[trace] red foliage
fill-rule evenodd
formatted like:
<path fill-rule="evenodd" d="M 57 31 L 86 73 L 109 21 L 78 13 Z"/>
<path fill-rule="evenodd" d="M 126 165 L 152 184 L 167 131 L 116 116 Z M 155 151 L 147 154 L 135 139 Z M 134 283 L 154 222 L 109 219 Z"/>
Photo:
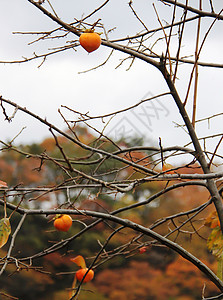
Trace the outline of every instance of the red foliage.
<path fill-rule="evenodd" d="M 210 292 L 217 293 L 217 289 L 209 282 L 203 276 L 200 271 L 191 264 L 179 256 L 175 261 L 168 266 L 165 272 L 152 267 L 146 262 L 140 262 L 132 261 L 127 268 L 121 269 L 105 270 L 97 274 L 95 279 L 95 283 L 99 291 L 104 294 L 110 299 L 126 299 L 130 300 L 141 299 L 151 299 L 155 300 L 164 299 L 189 299 L 193 300 L 201 297 L 203 285 L 206 284 L 206 296 L 210 294 Z M 188 298 L 184 298 L 186 294 Z"/>
<path fill-rule="evenodd" d="M 0 160 L 0 173 L 1 179 L 2 179 L 7 182 L 9 186 L 12 185 L 22 184 L 27 185 L 32 185 L 36 183 L 40 183 L 42 181 L 43 177 L 43 171 L 39 172 L 38 170 L 40 166 L 40 161 L 37 159 L 31 157 L 27 159 L 23 158 L 22 159 L 17 157 L 12 156 L 10 159 L 5 159 L 3 156 Z M 42 171 L 45 168 L 43 167 L 42 167 Z"/>
<path fill-rule="evenodd" d="M 12 179 L 12 175 L 14 170 L 13 166 L 8 163 L 8 162 L 3 159 L 0 159 L 0 175 L 1 179 L 9 184 L 10 184 L 10 183 Z"/>

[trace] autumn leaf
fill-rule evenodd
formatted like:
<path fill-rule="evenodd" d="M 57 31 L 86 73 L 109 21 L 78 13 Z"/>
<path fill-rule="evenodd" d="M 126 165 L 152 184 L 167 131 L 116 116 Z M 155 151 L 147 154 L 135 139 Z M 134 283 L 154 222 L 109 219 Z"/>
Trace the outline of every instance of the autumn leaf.
<path fill-rule="evenodd" d="M 69 259 L 76 264 L 78 264 L 76 265 L 84 269 L 86 268 L 86 264 L 84 258 L 80 255 L 79 255 L 74 258 Z"/>
<path fill-rule="evenodd" d="M 9 220 L 9 218 L 4 218 L 0 220 L 0 248 L 6 244 L 9 236 L 11 232 L 11 228 Z"/>
<path fill-rule="evenodd" d="M 220 224 L 218 216 L 216 211 L 214 211 L 210 213 L 206 219 L 204 225 L 211 228 L 217 228 L 215 227 L 220 226 Z"/>
<path fill-rule="evenodd" d="M 212 254 L 216 256 L 219 260 L 223 254 L 223 236 L 220 228 L 219 226 L 215 228 L 214 228 L 211 233 L 208 239 L 207 244 L 208 249 L 212 252 Z"/>

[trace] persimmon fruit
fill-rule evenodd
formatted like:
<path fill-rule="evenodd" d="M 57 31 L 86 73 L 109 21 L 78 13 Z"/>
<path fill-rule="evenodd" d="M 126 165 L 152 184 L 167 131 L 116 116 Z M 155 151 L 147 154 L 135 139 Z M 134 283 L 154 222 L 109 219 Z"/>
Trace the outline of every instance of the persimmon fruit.
<path fill-rule="evenodd" d="M 80 45 L 89 53 L 90 53 L 98 49 L 101 44 L 101 38 L 99 34 L 92 31 L 87 31 L 83 33 L 82 33 L 79 38 Z"/>
<path fill-rule="evenodd" d="M 67 232 L 72 225 L 72 219 L 69 215 L 65 214 L 63 215 L 61 215 L 57 216 L 55 220 L 54 221 L 54 226 L 57 230 L 65 232 Z"/>
<path fill-rule="evenodd" d="M 88 268 L 82 268 L 76 272 L 76 277 L 78 281 L 82 281 L 83 278 L 85 274 L 87 275 L 86 276 L 83 281 L 84 283 L 88 282 L 92 280 L 94 276 L 94 272 L 91 268 L 89 271 L 88 270 Z M 88 271 L 88 273 L 86 274 L 87 270 Z"/>
<path fill-rule="evenodd" d="M 146 252 L 147 248 L 146 246 L 143 246 L 139 248 L 139 253 L 142 254 Z"/>

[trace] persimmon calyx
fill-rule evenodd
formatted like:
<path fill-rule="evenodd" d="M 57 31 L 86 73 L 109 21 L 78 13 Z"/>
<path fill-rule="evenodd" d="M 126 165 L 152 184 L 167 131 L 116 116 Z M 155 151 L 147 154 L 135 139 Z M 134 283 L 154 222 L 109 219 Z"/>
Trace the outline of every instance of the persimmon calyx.
<path fill-rule="evenodd" d="M 56 214 L 56 216 L 51 220 L 55 220 L 63 216 L 61 215 L 63 214 Z"/>
<path fill-rule="evenodd" d="M 82 32 L 85 33 L 94 33 L 94 29 L 86 29 Z"/>

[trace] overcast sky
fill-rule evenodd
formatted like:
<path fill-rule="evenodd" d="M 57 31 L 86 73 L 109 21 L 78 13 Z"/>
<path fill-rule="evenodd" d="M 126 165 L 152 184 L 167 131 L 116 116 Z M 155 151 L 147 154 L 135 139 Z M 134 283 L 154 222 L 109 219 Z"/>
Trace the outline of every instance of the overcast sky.
<path fill-rule="evenodd" d="M 128 60 L 120 68 L 114 69 L 125 56 L 119 53 L 115 53 L 106 65 L 94 71 L 79 74 L 79 72 L 90 69 L 105 61 L 111 50 L 102 46 L 96 51 L 88 55 L 81 47 L 48 58 L 44 64 L 39 68 L 40 60 L 19 64 L 0 64 L 0 93 L 4 98 L 9 99 L 27 108 L 63 129 L 67 128 L 57 112 L 61 105 L 65 105 L 75 110 L 92 115 L 98 115 L 125 108 L 135 104 L 144 98 L 167 91 L 165 83 L 158 71 L 153 67 L 137 60 L 130 70 L 126 71 L 129 65 Z M 33 6 L 27 0 L 0 0 L 1 21 L 0 32 L 1 39 L 0 56 L 0 61 L 11 61 L 32 56 L 33 51 L 39 54 L 46 52 L 48 48 L 64 44 L 62 40 L 36 43 L 28 46 L 35 36 L 12 34 L 17 31 L 44 31 L 56 28 L 55 24 Z M 106 131 L 111 136 L 115 138 L 122 132 L 131 136 L 136 133 L 143 135 L 157 143 L 160 136 L 162 138 L 164 145 L 182 145 L 188 142 L 187 134 L 181 129 L 175 127 L 175 123 L 183 123 L 178 115 L 178 111 L 170 97 L 165 96 L 155 101 L 143 105 L 132 112 L 124 113 L 113 119 Z M 199 71 L 200 80 L 198 94 L 198 118 L 206 117 L 223 111 L 222 87 L 222 69 L 200 68 Z M 89 21 L 94 22 L 101 17 L 106 29 L 117 28 L 110 34 L 109 39 L 114 39 L 137 33 L 142 30 L 142 26 L 137 22 L 128 6 L 129 1 L 111 0 L 109 4 Z M 5 121 L 3 115 L 0 116 L 0 140 L 11 140 L 23 127 L 27 127 L 17 139 L 17 143 L 27 143 L 38 142 L 49 135 L 48 129 L 32 119 L 19 112 L 10 124 Z M 87 14 L 104 1 L 98 1 L 50 0 L 60 18 L 67 22 L 71 22 L 75 19 Z M 222 21 L 216 24 L 209 36 L 201 54 L 201 61 L 223 63 Z M 150 29 L 158 27 L 159 25 L 152 6 L 152 1 L 136 1 L 135 8 Z M 199 137 L 221 133 L 222 116 L 210 121 L 209 127 L 207 122 L 200 123 L 197 127 Z M 188 26 L 183 44 L 182 54 L 189 55 L 194 53 L 194 39 L 195 33 L 192 27 Z M 185 88 L 188 81 L 188 76 L 191 66 L 186 66 L 180 72 L 181 79 L 176 83 L 181 95 L 185 95 Z M 155 1 L 157 9 L 163 21 L 171 22 L 170 9 Z M 93 125 L 101 129 L 103 124 L 98 120 Z M 202 23 L 207 28 L 213 20 L 206 20 Z M 221 5 L 219 0 L 216 7 L 216 12 L 220 11 Z M 211 140 L 212 149 L 219 138 Z M 74 115 L 68 114 L 69 120 L 74 119 Z M 161 43 L 157 47 L 165 46 Z M 64 114 L 68 112 L 63 109 Z M 72 39 L 76 39 L 75 35 Z"/>

